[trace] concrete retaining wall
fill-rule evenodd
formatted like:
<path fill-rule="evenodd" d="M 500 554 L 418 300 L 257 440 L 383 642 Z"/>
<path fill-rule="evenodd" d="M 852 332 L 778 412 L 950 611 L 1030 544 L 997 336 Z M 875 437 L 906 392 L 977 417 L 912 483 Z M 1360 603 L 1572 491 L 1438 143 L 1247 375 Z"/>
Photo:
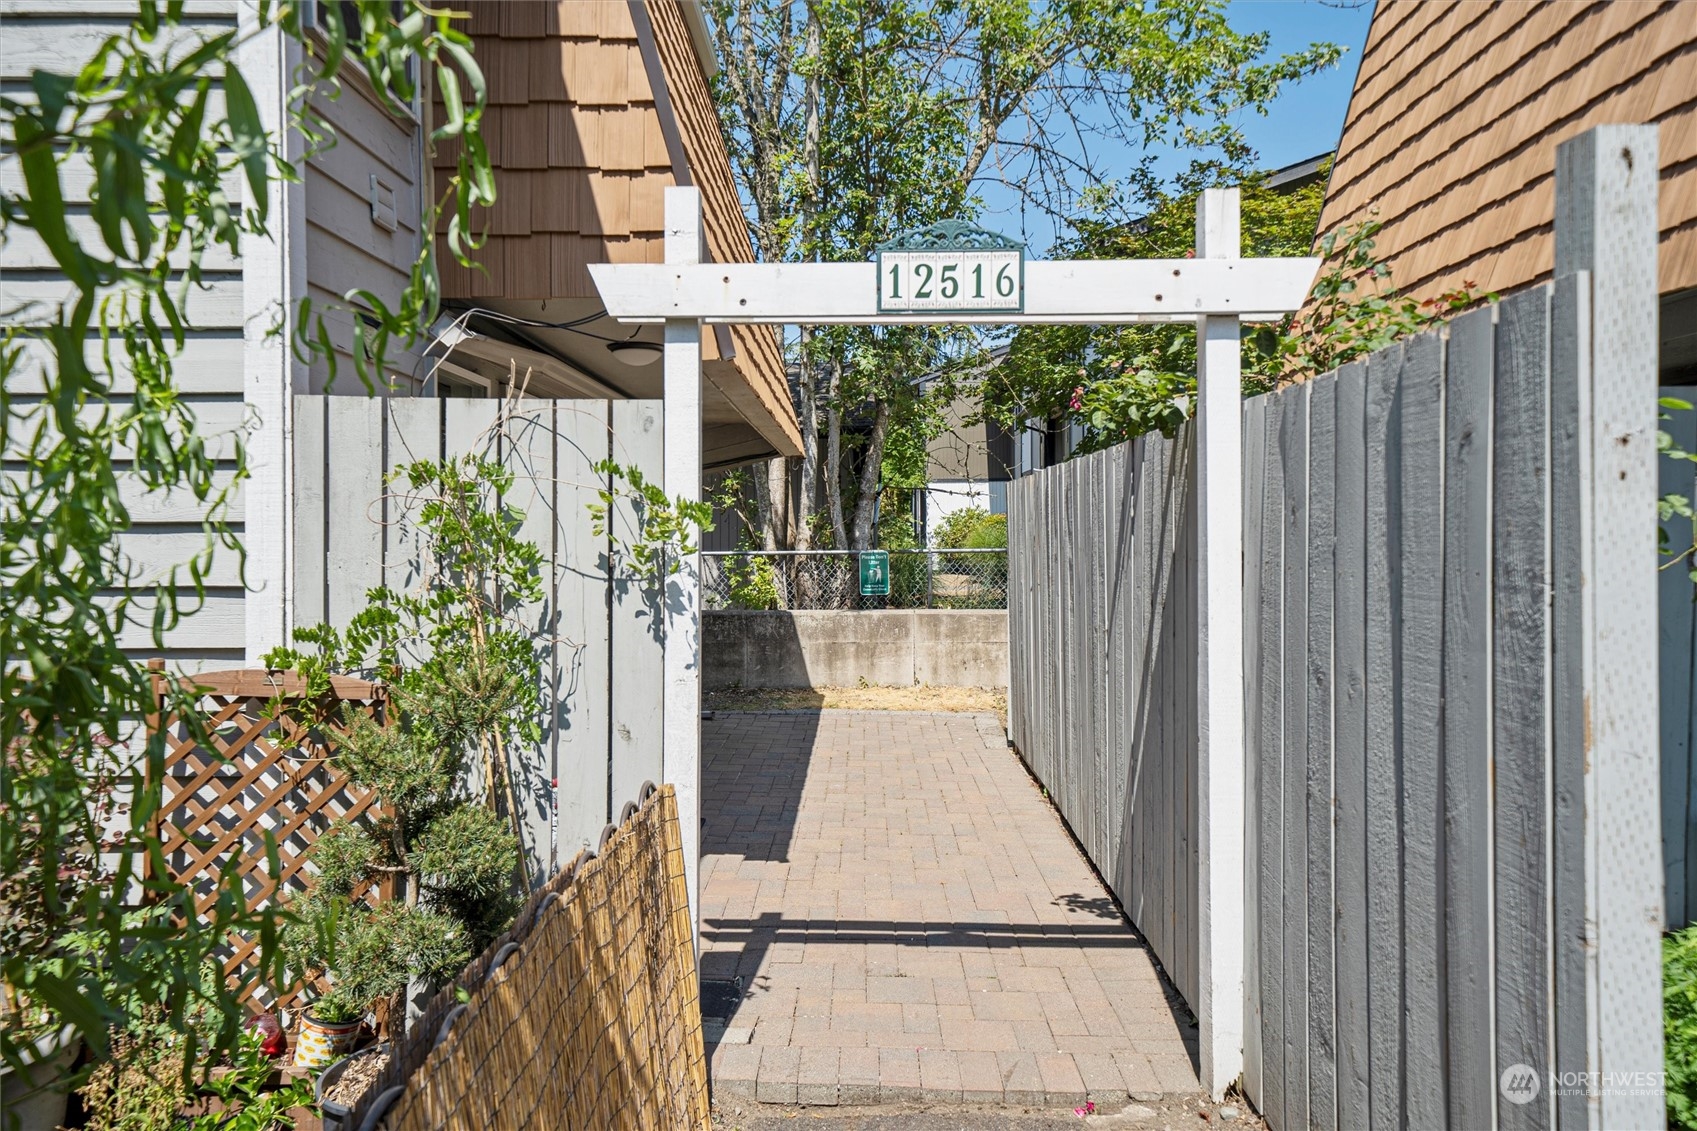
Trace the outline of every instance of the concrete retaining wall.
<path fill-rule="evenodd" d="M 972 686 L 1006 688 L 1008 679 L 1008 624 L 1006 611 L 903 610 L 895 611 L 720 611 L 704 613 L 703 661 L 705 689 L 856 686 L 863 680 L 877 686 Z"/>

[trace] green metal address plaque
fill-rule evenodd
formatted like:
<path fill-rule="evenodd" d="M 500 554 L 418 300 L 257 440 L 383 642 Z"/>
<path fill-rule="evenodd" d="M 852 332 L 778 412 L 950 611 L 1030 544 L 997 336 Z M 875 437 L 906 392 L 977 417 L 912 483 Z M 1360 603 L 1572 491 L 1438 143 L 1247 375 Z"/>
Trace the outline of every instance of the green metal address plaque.
<path fill-rule="evenodd" d="M 935 311 L 978 314 L 1003 312 L 1016 313 L 1023 311 L 1024 245 L 966 221 L 948 220 L 898 236 L 877 248 L 878 313 L 901 313 Z"/>

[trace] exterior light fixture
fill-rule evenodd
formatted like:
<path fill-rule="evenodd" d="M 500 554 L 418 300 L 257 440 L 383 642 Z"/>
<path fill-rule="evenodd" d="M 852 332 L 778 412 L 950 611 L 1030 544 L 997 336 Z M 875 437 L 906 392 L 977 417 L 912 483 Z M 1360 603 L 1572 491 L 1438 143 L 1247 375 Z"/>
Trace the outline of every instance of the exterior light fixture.
<path fill-rule="evenodd" d="M 634 367 L 640 367 L 652 364 L 662 356 L 663 351 L 660 345 L 643 341 L 629 340 L 608 343 L 607 348 L 621 362 Z"/>

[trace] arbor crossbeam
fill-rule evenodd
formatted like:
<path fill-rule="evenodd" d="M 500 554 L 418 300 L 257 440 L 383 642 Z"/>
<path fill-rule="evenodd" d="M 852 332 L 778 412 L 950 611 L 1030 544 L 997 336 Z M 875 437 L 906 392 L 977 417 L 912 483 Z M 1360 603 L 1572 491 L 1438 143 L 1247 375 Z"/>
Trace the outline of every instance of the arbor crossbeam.
<path fill-rule="evenodd" d="M 1248 322 L 1277 320 L 1300 306 L 1321 264 L 1318 258 L 1196 259 L 1035 261 L 1025 264 L 1025 310 L 973 313 L 940 311 L 885 313 L 878 311 L 876 267 L 873 263 L 593 264 L 588 267 L 610 316 L 623 322 L 659 322 L 669 319 L 698 319 L 710 323 L 827 324 L 1103 324 L 1189 322 L 1205 316 L 1233 316 Z"/>

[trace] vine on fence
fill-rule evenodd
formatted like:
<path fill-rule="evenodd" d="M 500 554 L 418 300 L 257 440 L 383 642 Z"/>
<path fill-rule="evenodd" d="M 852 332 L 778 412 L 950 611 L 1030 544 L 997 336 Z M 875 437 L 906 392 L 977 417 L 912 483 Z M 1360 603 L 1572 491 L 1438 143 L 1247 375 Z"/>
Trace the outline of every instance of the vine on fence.
<path fill-rule="evenodd" d="M 640 469 L 608 459 L 595 463 L 594 471 L 609 478 L 609 485 L 598 489 L 599 503 L 588 504 L 594 536 L 609 538 L 614 558 L 628 562 L 633 575 L 654 590 L 681 568 L 683 558 L 698 551 L 695 534 L 713 529 L 713 511 L 710 503 L 691 501 L 681 496 L 670 500 L 660 486 L 647 480 Z M 633 536 L 622 536 L 611 518 L 612 510 L 621 500 L 628 503 L 637 528 Z"/>

